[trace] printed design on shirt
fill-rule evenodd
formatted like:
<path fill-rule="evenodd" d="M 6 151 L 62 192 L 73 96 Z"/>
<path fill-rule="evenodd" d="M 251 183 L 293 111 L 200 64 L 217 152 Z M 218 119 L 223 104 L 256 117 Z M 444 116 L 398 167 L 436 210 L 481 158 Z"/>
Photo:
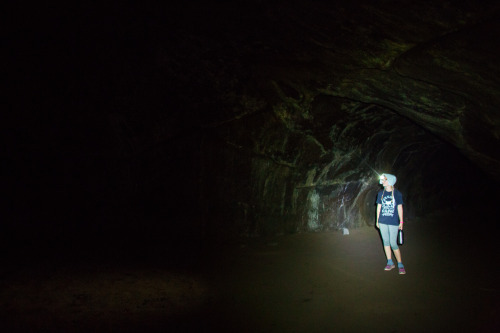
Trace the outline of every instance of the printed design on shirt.
<path fill-rule="evenodd" d="M 395 213 L 395 203 L 392 199 L 392 197 L 391 195 L 387 195 L 382 198 L 381 216 L 384 216 L 393 217 Z"/>

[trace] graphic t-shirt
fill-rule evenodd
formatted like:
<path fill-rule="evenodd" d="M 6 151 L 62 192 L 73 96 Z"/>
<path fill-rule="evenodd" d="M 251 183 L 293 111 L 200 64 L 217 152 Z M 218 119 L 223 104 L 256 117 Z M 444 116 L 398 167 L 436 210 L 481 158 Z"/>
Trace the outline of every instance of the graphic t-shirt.
<path fill-rule="evenodd" d="M 384 190 L 378 192 L 377 199 L 377 204 L 381 204 L 381 209 L 379 219 L 379 224 L 395 225 L 399 225 L 399 215 L 397 210 L 397 206 L 403 204 L 402 194 L 397 190 L 394 191 L 394 201 L 393 198 L 392 191 L 388 192 Z"/>

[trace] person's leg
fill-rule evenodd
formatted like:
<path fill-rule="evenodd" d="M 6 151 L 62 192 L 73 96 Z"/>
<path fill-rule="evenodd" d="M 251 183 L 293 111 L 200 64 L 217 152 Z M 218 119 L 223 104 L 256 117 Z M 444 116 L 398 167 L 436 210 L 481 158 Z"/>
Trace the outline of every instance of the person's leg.
<path fill-rule="evenodd" d="M 398 246 L 397 245 L 397 238 L 398 230 L 399 230 L 398 226 L 394 226 L 390 225 L 389 228 L 390 241 L 390 245 L 398 263 L 399 273 L 401 274 L 405 274 L 406 272 L 403 265 L 402 260 L 401 252 Z"/>
<path fill-rule="evenodd" d="M 402 261 L 400 249 L 398 248 L 397 250 L 393 250 L 394 252 L 394 254 L 398 263 L 398 264 L 402 264 Z"/>
<path fill-rule="evenodd" d="M 385 270 L 390 270 L 395 267 L 394 263 L 393 263 L 391 255 L 392 255 L 391 250 L 390 239 L 389 226 L 384 224 L 379 224 L 379 228 L 381 235 L 387 260 L 387 264 L 385 268 Z"/>
<path fill-rule="evenodd" d="M 401 254 L 399 249 L 397 250 L 393 250 L 396 258 L 398 262 L 398 266 L 399 274 L 406 274 L 406 271 L 402 262 Z"/>
<path fill-rule="evenodd" d="M 390 248 L 392 248 L 397 260 L 400 261 L 400 252 L 397 244 L 397 240 L 398 226 L 390 225 L 388 225 L 389 242 Z"/>
<path fill-rule="evenodd" d="M 387 260 L 390 261 L 392 261 L 392 257 L 391 248 L 390 246 L 384 246 L 384 248 Z"/>

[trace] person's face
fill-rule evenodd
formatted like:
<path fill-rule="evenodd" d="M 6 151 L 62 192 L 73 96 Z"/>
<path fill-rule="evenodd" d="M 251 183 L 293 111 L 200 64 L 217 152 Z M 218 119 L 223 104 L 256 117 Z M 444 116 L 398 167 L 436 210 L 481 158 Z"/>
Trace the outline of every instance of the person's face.
<path fill-rule="evenodd" d="M 388 178 L 384 176 L 382 179 L 382 185 L 385 187 L 389 186 L 387 179 Z"/>

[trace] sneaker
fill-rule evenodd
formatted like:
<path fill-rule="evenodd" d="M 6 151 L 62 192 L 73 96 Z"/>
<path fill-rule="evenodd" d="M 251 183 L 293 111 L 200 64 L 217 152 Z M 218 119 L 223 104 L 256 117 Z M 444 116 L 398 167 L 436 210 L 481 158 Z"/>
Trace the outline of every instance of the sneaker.
<path fill-rule="evenodd" d="M 399 274 L 406 274 L 405 268 L 404 267 L 400 267 L 402 268 L 399 268 Z"/>
<path fill-rule="evenodd" d="M 389 265 L 385 266 L 385 270 L 384 268 L 385 271 L 389 271 L 395 268 L 395 265 Z"/>

